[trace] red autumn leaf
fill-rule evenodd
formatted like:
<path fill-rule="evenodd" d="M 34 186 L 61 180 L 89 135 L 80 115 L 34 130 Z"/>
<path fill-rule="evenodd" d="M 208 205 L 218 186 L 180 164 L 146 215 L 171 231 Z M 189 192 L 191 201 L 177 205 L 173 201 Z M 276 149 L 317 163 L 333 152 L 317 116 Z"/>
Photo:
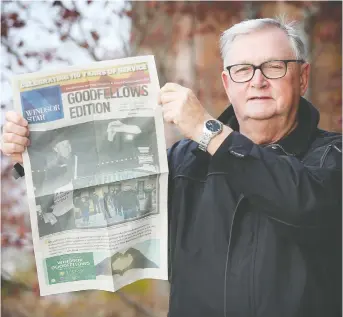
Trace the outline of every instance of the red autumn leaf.
<path fill-rule="evenodd" d="M 8 15 L 8 18 L 14 21 L 16 21 L 18 18 L 18 14 L 16 13 L 12 13 Z"/>
<path fill-rule="evenodd" d="M 86 42 L 84 42 L 80 44 L 80 46 L 86 49 L 90 48 L 89 47 L 89 44 Z"/>
<path fill-rule="evenodd" d="M 10 215 L 8 219 L 8 221 L 10 224 L 14 224 L 17 223 L 17 217 L 14 215 Z M 19 60 L 22 64 L 22 62 L 19 58 L 18 61 L 19 65 L 23 65 L 19 63 Z"/>
<path fill-rule="evenodd" d="M 50 61 L 51 61 L 53 57 L 51 53 L 52 52 L 45 52 L 44 55 L 43 54 L 45 60 Z"/>
<path fill-rule="evenodd" d="M 21 225 L 21 227 L 20 225 L 17 229 L 17 234 L 20 239 L 26 238 L 25 237 L 27 231 L 25 227 Z"/>
<path fill-rule="evenodd" d="M 2 236 L 1 239 L 1 245 L 4 247 L 8 246 L 9 242 L 9 240 L 8 236 Z"/>
<path fill-rule="evenodd" d="M 79 17 L 80 15 L 80 14 L 77 10 L 73 10 L 65 9 L 62 15 L 62 18 L 65 19 L 73 20 Z"/>
<path fill-rule="evenodd" d="M 94 41 L 98 41 L 100 37 L 99 38 L 99 34 L 95 31 L 93 31 L 92 30 L 91 35 Z"/>
<path fill-rule="evenodd" d="M 38 56 L 38 53 L 36 52 L 27 52 L 23 55 L 28 58 L 30 57 L 34 57 Z"/>
<path fill-rule="evenodd" d="M 124 13 L 125 15 L 131 18 L 133 15 L 133 11 L 131 10 L 126 10 Z"/>
<path fill-rule="evenodd" d="M 15 20 L 12 26 L 16 28 L 21 28 L 25 26 L 26 24 L 24 21 L 20 20 Z"/>
<path fill-rule="evenodd" d="M 2 20 L 1 23 L 1 37 L 5 37 L 5 39 L 8 35 L 8 26 L 5 20 Z"/>
<path fill-rule="evenodd" d="M 60 40 L 62 41 L 65 41 L 67 39 L 68 35 L 64 34 L 60 36 Z"/>

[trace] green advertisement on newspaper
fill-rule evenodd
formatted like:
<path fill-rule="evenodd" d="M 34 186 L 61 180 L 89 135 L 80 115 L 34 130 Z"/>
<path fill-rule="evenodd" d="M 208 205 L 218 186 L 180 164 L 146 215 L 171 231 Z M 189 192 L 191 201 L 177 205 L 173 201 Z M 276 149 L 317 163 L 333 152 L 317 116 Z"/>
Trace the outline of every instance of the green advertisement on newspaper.
<path fill-rule="evenodd" d="M 53 284 L 60 283 L 70 282 L 82 280 L 96 280 L 96 270 L 94 264 L 93 253 L 91 252 L 87 253 L 77 253 L 51 257 L 46 259 L 46 264 L 48 276 L 49 284 Z"/>

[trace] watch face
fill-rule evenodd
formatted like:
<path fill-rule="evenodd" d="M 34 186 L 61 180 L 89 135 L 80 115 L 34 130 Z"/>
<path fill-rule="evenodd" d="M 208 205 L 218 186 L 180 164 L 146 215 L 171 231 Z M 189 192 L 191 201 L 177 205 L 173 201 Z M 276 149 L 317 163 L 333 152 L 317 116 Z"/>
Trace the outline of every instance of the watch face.
<path fill-rule="evenodd" d="M 208 130 L 212 132 L 216 132 L 220 131 L 221 127 L 220 123 L 215 120 L 208 120 L 206 123 L 206 127 Z"/>

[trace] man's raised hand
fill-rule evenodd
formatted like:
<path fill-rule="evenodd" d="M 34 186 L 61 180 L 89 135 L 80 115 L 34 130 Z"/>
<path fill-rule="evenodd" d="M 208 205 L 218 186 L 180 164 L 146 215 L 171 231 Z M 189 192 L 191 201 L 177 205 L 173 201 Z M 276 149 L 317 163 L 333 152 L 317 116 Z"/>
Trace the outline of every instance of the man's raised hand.
<path fill-rule="evenodd" d="M 196 97 L 192 90 L 174 83 L 168 83 L 161 88 L 159 95 L 158 103 L 162 105 L 164 119 L 166 122 L 175 124 L 184 137 L 197 141 L 202 134 L 204 122 L 207 120 L 212 118 Z"/>
<path fill-rule="evenodd" d="M 13 111 L 8 111 L 5 116 L 6 121 L 3 127 L 3 131 L 1 143 L 1 149 L 4 155 L 9 156 L 13 162 L 17 162 L 22 163 L 23 161 L 22 154 L 30 143 L 28 138 L 29 134 L 28 123 L 21 115 Z"/>

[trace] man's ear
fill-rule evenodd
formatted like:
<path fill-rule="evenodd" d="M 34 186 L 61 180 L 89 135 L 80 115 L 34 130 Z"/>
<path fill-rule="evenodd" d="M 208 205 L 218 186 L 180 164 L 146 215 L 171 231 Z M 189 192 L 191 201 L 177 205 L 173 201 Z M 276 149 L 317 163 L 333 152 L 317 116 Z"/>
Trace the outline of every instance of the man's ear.
<path fill-rule="evenodd" d="M 310 73 L 310 64 L 306 63 L 302 65 L 301 64 L 300 75 L 300 92 L 301 96 L 304 96 L 307 90 L 309 85 Z"/>
<path fill-rule="evenodd" d="M 230 80 L 229 75 L 227 71 L 222 71 L 222 72 L 221 76 L 223 85 L 227 95 L 230 101 L 229 90 Z"/>

